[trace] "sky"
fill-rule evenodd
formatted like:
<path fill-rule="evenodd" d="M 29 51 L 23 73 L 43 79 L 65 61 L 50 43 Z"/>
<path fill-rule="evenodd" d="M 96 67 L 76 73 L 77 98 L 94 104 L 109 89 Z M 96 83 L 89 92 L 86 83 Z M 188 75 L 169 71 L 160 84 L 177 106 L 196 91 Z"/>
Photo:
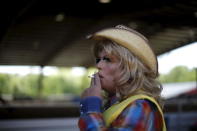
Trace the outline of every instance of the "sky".
<path fill-rule="evenodd" d="M 180 65 L 188 67 L 189 69 L 196 68 L 197 68 L 197 42 L 193 42 L 195 43 L 192 43 L 183 47 L 181 47 L 172 51 L 166 53 L 159 56 L 158 55 L 159 72 L 159 73 L 163 74 L 167 73 L 173 68 Z"/>
<path fill-rule="evenodd" d="M 188 45 L 174 50 L 166 53 L 159 56 L 158 57 L 159 69 L 159 73 L 161 74 L 165 74 L 169 72 L 170 70 L 176 66 L 181 65 L 188 67 L 189 69 L 196 68 L 197 68 L 197 42 L 196 42 Z M 40 71 L 40 67 L 38 66 L 0 66 L 0 73 L 7 73 L 14 74 L 25 75 L 31 73 L 38 74 Z M 57 68 L 56 67 L 52 67 L 46 66 L 43 70 L 44 75 L 48 75 L 55 74 L 57 70 Z M 82 75 L 84 71 L 84 68 L 76 67 L 74 67 L 72 73 L 76 75 Z"/>

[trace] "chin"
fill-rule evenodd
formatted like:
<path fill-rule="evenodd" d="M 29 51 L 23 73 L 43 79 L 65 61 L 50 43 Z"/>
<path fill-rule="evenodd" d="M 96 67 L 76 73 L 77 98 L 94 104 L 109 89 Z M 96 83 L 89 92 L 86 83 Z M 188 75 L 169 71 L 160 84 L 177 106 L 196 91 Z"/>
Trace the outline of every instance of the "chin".
<path fill-rule="evenodd" d="M 111 95 L 111 94 L 115 94 L 114 90 L 109 90 L 109 88 L 102 88 L 104 91 Z"/>

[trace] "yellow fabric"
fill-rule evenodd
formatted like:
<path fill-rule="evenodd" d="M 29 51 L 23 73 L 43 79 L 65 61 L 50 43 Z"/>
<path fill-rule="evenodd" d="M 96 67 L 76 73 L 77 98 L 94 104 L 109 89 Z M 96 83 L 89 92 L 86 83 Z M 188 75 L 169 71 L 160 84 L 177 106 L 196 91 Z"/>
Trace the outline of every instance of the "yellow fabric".
<path fill-rule="evenodd" d="M 128 105 L 129 104 L 134 101 L 138 99 L 146 99 L 154 103 L 157 107 L 162 116 L 163 122 L 163 131 L 166 131 L 166 127 L 164 119 L 163 113 L 160 107 L 157 102 L 156 102 L 154 98 L 144 95 L 134 95 L 136 96 L 132 96 L 121 102 L 112 106 L 106 110 L 103 114 L 104 119 L 107 126 L 109 126 L 118 116 Z"/>

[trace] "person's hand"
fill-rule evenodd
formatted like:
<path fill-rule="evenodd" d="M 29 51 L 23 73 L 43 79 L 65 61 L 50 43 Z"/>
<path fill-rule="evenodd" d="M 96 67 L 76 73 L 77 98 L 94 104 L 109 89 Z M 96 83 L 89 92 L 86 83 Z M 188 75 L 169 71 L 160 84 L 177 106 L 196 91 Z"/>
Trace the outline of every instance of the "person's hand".
<path fill-rule="evenodd" d="M 92 79 L 91 77 L 91 83 L 89 88 L 85 89 L 85 91 L 83 92 L 81 97 L 84 98 L 90 96 L 97 96 L 101 98 L 102 100 L 101 89 L 102 91 L 101 86 L 100 79 L 98 73 L 96 73 Z"/>

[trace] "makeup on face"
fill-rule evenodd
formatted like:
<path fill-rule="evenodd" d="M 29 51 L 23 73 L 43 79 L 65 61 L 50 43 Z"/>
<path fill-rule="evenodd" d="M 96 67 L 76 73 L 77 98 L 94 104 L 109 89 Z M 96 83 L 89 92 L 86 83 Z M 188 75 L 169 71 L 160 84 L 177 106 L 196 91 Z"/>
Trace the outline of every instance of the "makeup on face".
<path fill-rule="evenodd" d="M 111 58 L 107 56 L 102 57 L 104 58 L 96 58 L 96 64 L 97 64 L 102 60 L 107 62 L 111 62 Z"/>

